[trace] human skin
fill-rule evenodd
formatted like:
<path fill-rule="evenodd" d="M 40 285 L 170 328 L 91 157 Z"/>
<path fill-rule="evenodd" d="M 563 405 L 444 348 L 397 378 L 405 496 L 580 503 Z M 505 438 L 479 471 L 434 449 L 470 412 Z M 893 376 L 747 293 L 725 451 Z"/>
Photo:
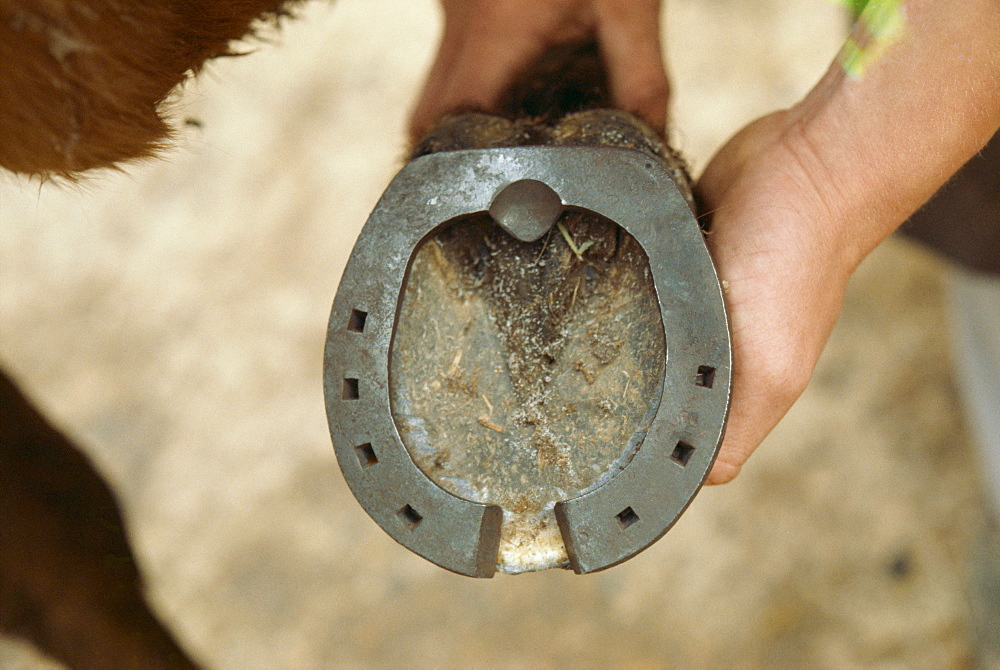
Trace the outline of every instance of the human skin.
<path fill-rule="evenodd" d="M 577 41 L 595 34 L 610 75 L 611 94 L 617 107 L 633 113 L 657 129 L 665 126 L 669 85 L 663 62 L 659 32 L 659 0 L 481 0 L 443 0 L 445 23 L 439 50 L 411 119 L 411 137 L 419 140 L 441 114 L 459 109 L 489 110 L 496 106 L 515 78 L 535 62 L 547 48 L 555 44 Z"/>
<path fill-rule="evenodd" d="M 760 118 L 738 132 L 712 159 L 696 187 L 712 225 L 706 241 L 726 289 L 734 355 L 730 419 L 720 453 L 707 481 L 715 485 L 730 481 L 805 389 L 839 313 L 848 280 L 860 261 L 922 204 L 1000 128 L 1000 1 L 966 0 L 959 4 L 930 0 L 904 0 L 904 32 L 860 76 L 848 77 L 837 60 L 804 99 L 789 109 Z M 439 52 L 413 116 L 411 131 L 417 135 L 443 114 L 463 108 L 491 109 L 514 78 L 548 46 L 589 35 L 596 36 L 607 65 L 615 104 L 662 129 L 670 95 L 659 45 L 659 2 L 647 0 L 444 0 L 445 27 Z"/>

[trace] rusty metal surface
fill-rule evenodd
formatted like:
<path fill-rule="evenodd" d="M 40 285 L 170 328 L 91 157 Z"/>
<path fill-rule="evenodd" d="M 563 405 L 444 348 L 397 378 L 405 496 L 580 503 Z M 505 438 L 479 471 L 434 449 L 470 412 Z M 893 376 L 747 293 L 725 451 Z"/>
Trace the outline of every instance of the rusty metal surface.
<path fill-rule="evenodd" d="M 663 163 L 639 151 L 617 148 L 565 147 L 518 147 L 438 153 L 417 159 L 404 168 L 388 187 L 357 241 L 334 303 L 327 338 L 324 382 L 330 428 L 341 469 L 359 502 L 392 537 L 422 556 L 453 571 L 474 576 L 490 576 L 494 572 L 504 515 L 500 506 L 476 502 L 448 492 L 424 473 L 407 450 L 393 420 L 390 399 L 390 354 L 408 272 L 420 242 L 444 222 L 492 210 L 514 236 L 532 241 L 552 222 L 551 200 L 542 194 L 534 207 L 516 208 L 496 197 L 510 185 L 525 179 L 543 183 L 556 193 L 565 210 L 593 213 L 617 223 L 636 239 L 648 258 L 662 321 L 666 353 L 659 403 L 640 444 L 614 472 L 584 494 L 555 502 L 554 511 L 571 568 L 586 573 L 619 563 L 654 542 L 674 523 L 701 485 L 715 457 L 725 423 L 729 394 L 730 358 L 728 332 L 720 287 L 695 219 Z"/>

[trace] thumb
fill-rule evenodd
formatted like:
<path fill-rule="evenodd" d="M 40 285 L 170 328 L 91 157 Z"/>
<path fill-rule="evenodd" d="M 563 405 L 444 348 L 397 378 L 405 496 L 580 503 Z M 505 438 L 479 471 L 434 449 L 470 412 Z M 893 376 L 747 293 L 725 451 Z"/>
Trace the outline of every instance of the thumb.
<path fill-rule="evenodd" d="M 632 113 L 660 132 L 665 131 L 670 88 L 663 60 L 660 35 L 660 0 L 602 0 L 596 7 L 598 40 L 607 69 L 615 106 Z"/>

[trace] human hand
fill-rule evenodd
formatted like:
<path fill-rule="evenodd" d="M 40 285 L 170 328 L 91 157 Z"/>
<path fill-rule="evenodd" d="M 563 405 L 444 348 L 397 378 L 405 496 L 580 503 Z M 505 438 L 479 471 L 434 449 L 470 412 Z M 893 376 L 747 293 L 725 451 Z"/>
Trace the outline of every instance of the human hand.
<path fill-rule="evenodd" d="M 696 187 L 713 224 L 707 242 L 727 293 L 733 348 L 731 415 L 721 450 L 707 483 L 724 483 L 737 475 L 744 462 L 803 392 L 838 315 L 848 279 L 860 261 L 986 143 L 1000 125 L 1000 58 L 1000 6 L 992 0 L 967 0 L 960 12 L 934 0 L 871 2 L 876 11 L 896 10 L 893 27 L 904 26 L 895 44 L 879 44 L 863 24 L 844 48 L 851 61 L 837 61 L 804 100 L 786 112 L 772 114 L 751 124 L 727 143 L 710 163 Z M 865 72 L 854 69 L 860 60 Z"/>
<path fill-rule="evenodd" d="M 725 291 L 733 351 L 730 415 L 721 450 L 707 480 L 708 485 L 728 482 L 804 391 L 837 318 L 849 276 L 860 259 L 828 232 L 837 229 L 837 212 L 830 211 L 822 183 L 789 134 L 788 113 L 774 113 L 755 122 L 733 137 L 712 161 L 696 187 L 711 224 L 707 242 Z"/>
<path fill-rule="evenodd" d="M 661 0 L 442 0 L 445 23 L 439 50 L 412 117 L 410 131 L 413 140 L 419 139 L 441 115 L 457 111 L 491 111 L 520 74 L 529 68 L 549 47 L 593 37 L 597 40 L 608 74 L 613 102 L 617 108 L 631 112 L 659 131 L 664 131 L 669 88 L 661 52 L 659 13 Z"/>

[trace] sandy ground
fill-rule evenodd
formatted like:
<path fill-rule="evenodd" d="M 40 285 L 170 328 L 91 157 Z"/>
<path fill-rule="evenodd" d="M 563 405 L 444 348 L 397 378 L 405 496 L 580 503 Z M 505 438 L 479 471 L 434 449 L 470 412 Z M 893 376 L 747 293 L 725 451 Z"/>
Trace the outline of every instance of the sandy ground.
<path fill-rule="evenodd" d="M 401 159 L 405 115 L 431 55 L 440 20 L 430 0 L 340 0 L 334 8 L 317 3 L 256 54 L 216 64 L 174 104 L 183 137 L 166 158 L 63 188 L 0 176 L 0 358 L 56 421 L 83 444 L 120 495 L 157 610 L 196 657 L 212 668 L 621 666 L 636 667 L 965 667 L 970 658 L 965 587 L 969 546 L 981 520 L 975 458 L 961 423 L 947 352 L 942 265 L 901 241 L 889 241 L 864 263 L 853 281 L 843 315 L 808 391 L 733 485 L 703 491 L 675 529 L 650 550 L 616 569 L 587 577 L 551 572 L 478 581 L 449 574 L 397 546 L 359 509 L 339 474 L 327 434 L 320 387 L 322 345 L 328 311 L 353 239 Z M 817 80 L 838 47 L 844 20 L 839 6 L 820 0 L 671 0 L 666 31 L 675 85 L 676 140 L 698 169 L 736 128 L 761 113 L 790 104 Z M 0 641 L 0 667 L 51 667 L 19 643 Z"/>

